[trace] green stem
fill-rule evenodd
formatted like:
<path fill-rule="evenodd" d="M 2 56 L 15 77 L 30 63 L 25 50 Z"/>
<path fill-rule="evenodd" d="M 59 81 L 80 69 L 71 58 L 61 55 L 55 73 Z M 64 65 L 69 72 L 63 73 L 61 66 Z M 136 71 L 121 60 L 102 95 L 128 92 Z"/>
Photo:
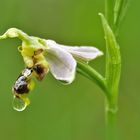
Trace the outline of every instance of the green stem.
<path fill-rule="evenodd" d="M 118 92 L 117 90 L 115 91 L 115 90 L 111 92 L 113 93 L 110 93 L 110 98 L 107 98 L 105 103 L 105 107 L 106 123 L 106 140 L 117 140 L 117 127 L 116 123 L 117 119 L 116 121 L 117 116 L 118 104 L 117 106 L 118 102 Z M 117 96 L 114 96 L 115 95 Z"/>
<path fill-rule="evenodd" d="M 116 138 L 116 122 L 117 108 L 118 92 L 118 85 L 116 85 L 111 88 L 107 85 L 107 82 L 103 76 L 101 75 L 95 70 L 90 66 L 88 64 L 80 62 L 78 62 L 77 71 L 77 72 L 81 74 L 92 81 L 96 83 L 104 92 L 106 96 L 105 108 L 106 126 L 106 140 L 115 140 Z"/>
<path fill-rule="evenodd" d="M 117 138 L 117 133 L 116 128 L 117 130 L 116 125 L 116 119 L 117 115 L 116 117 L 117 113 L 118 112 L 113 112 L 109 110 L 105 112 L 106 116 L 106 140 L 116 140 Z"/>
<path fill-rule="evenodd" d="M 114 16 L 114 0 L 105 0 L 105 16 L 110 26 L 113 28 Z"/>
<path fill-rule="evenodd" d="M 114 29 L 114 11 L 113 13 L 114 7 L 111 7 L 113 3 L 111 0 L 106 0 L 106 8 L 105 12 L 106 18 L 101 14 L 100 15 L 102 20 L 102 24 L 104 29 L 106 44 L 106 71 L 105 75 L 108 92 L 109 98 L 106 99 L 106 111 L 105 109 L 106 115 L 106 139 L 109 140 L 115 140 L 116 138 L 116 121 L 117 109 L 118 91 L 120 78 L 121 68 L 121 61 L 120 48 L 116 39 L 116 37 L 113 31 Z M 107 17 L 107 21 L 106 19 Z"/>
<path fill-rule="evenodd" d="M 114 24 L 117 24 L 118 20 L 118 17 L 119 19 L 121 12 L 121 8 L 122 10 L 124 0 L 116 0 L 114 8 Z M 118 27 L 118 26 L 117 25 L 117 27 Z"/>

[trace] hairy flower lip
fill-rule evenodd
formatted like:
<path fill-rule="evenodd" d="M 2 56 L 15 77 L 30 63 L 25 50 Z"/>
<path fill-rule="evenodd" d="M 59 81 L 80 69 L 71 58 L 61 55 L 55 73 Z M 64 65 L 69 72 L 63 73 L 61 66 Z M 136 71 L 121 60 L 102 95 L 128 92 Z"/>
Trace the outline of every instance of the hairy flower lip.
<path fill-rule="evenodd" d="M 33 68 L 33 69 L 35 73 L 35 77 L 40 81 L 42 81 L 47 73 L 49 71 L 41 64 L 35 64 Z"/>

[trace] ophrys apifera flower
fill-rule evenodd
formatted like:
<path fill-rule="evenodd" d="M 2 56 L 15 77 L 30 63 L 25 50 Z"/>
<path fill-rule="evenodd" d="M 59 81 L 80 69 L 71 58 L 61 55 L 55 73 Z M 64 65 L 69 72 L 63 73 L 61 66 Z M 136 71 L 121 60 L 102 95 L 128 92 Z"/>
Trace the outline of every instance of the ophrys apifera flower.
<path fill-rule="evenodd" d="M 22 44 L 18 48 L 21 53 L 22 56 L 24 61 L 27 68 L 26 71 L 30 69 L 32 69 L 33 73 L 28 79 L 28 75 L 23 81 L 24 81 L 26 86 L 30 85 L 30 81 L 34 75 L 38 80 L 42 80 L 49 70 L 54 77 L 54 78 L 60 81 L 62 81 L 68 84 L 72 83 L 75 77 L 76 72 L 77 60 L 81 60 L 87 62 L 94 59 L 99 56 L 103 54 L 101 51 L 94 47 L 86 46 L 68 46 L 59 44 L 52 40 L 48 40 L 36 37 L 30 36 L 18 29 L 14 28 L 11 28 L 7 30 L 8 31 L 1 36 L 0 35 L 0 39 L 13 38 L 18 37 L 21 41 L 22 39 Z M 25 102 L 26 102 L 26 92 L 25 90 L 23 95 L 14 90 L 15 94 L 15 97 L 17 97 Z M 19 80 L 21 83 L 21 79 L 16 80 L 18 81 Z M 23 75 L 25 74 L 27 73 L 23 73 Z M 30 89 L 28 89 L 29 93 Z M 16 95 L 20 94 L 20 96 Z"/>

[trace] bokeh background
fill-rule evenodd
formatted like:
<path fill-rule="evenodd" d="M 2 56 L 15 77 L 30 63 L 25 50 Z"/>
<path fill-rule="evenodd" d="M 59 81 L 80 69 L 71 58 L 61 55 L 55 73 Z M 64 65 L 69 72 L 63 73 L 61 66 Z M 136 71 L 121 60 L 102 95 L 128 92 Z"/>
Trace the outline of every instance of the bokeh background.
<path fill-rule="evenodd" d="M 70 86 L 64 86 L 53 78 L 51 74 L 47 75 L 43 82 L 36 82 L 36 86 L 30 95 L 31 104 L 24 112 L 17 112 L 12 109 L 12 97 L 11 88 L 20 72 L 25 67 L 21 56 L 16 47 L 22 43 L 17 39 L 9 39 L 7 40 L 0 41 L 0 140 L 71 140 L 104 140 L 105 134 L 104 107 L 104 96 L 102 91 L 92 82 L 78 74 L 77 75 L 75 80 Z M 104 37 L 98 12 L 104 12 L 104 0 L 23 0 L 0 0 L 0 34 L 4 33 L 9 27 L 16 27 L 21 29 L 31 35 L 42 37 L 48 39 L 53 39 L 59 43 L 73 45 L 93 45 L 105 52 L 105 48 Z M 122 74 L 120 86 L 118 122 L 119 140 L 140 140 L 140 73 L 140 62 L 140 27 L 139 10 L 140 0 L 131 0 L 127 14 L 121 27 L 119 39 L 122 55 Z M 101 57 L 90 63 L 97 70 L 104 74 L 105 57 Z"/>

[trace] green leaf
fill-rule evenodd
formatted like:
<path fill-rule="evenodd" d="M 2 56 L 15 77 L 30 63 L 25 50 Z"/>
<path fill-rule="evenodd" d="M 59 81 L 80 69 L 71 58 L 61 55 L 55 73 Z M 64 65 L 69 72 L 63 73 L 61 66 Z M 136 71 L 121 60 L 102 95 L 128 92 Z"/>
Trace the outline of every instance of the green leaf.
<path fill-rule="evenodd" d="M 120 24 L 123 20 L 125 16 L 128 6 L 129 0 L 116 0 L 114 8 L 114 24 L 117 31 L 115 32 L 119 32 L 118 31 Z"/>
<path fill-rule="evenodd" d="M 115 88 L 118 89 L 118 84 L 119 84 L 121 63 L 120 49 L 118 44 L 116 40 L 116 38 L 113 32 L 108 23 L 103 14 L 100 13 L 99 15 L 100 15 L 102 22 L 102 24 L 104 31 L 106 43 L 106 76 L 105 74 L 107 85 L 109 90 L 111 90 Z"/>

